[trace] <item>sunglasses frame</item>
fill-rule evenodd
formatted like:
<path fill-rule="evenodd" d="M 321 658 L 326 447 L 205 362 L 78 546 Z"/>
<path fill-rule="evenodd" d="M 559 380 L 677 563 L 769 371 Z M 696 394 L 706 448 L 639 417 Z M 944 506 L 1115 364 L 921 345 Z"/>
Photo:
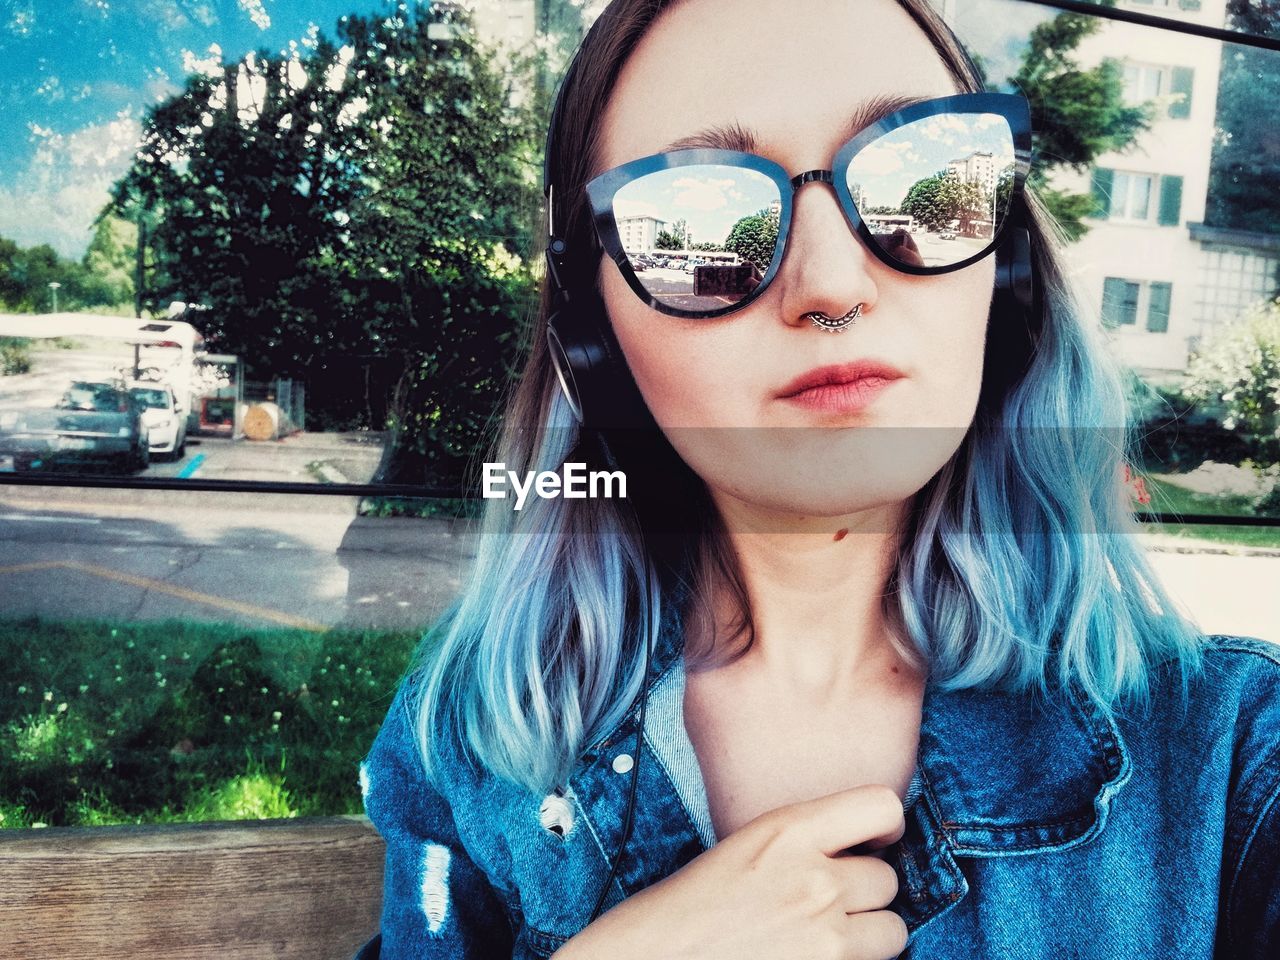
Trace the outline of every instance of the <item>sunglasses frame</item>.
<path fill-rule="evenodd" d="M 751 153 L 714 149 L 691 149 L 656 154 L 625 163 L 592 179 L 585 187 L 596 233 L 604 252 L 616 263 L 629 286 L 646 305 L 669 316 L 709 320 L 740 310 L 762 295 L 770 287 L 785 257 L 796 190 L 815 179 L 831 184 L 850 226 L 877 259 L 899 272 L 914 275 L 936 275 L 957 271 L 987 256 L 997 247 L 1014 217 L 1030 166 L 1032 139 L 1029 103 L 1020 95 L 983 92 L 953 95 L 913 103 L 863 128 L 835 152 L 830 170 L 814 170 L 792 177 L 778 163 Z M 909 123 L 948 113 L 1001 115 L 1009 125 L 1014 147 L 1014 180 L 1006 213 L 990 240 L 980 251 L 954 264 L 927 266 L 901 263 L 880 247 L 858 211 L 848 188 L 847 177 L 834 172 L 847 170 L 854 157 L 868 144 Z M 680 167 L 711 164 L 735 167 L 764 174 L 777 186 L 781 203 L 778 238 L 770 264 L 758 286 L 740 301 L 714 311 L 690 311 L 663 303 L 643 286 L 623 248 L 613 211 L 615 195 L 626 185 L 652 173 Z"/>

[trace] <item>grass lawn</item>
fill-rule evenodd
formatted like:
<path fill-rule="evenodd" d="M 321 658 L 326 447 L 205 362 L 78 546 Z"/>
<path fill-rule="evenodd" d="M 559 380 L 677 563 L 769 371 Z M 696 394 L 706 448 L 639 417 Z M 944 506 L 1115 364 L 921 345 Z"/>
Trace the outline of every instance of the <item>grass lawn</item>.
<path fill-rule="evenodd" d="M 252 630 L 229 625 L 179 622 L 152 623 L 62 622 L 0 619 L 0 828 L 244 819 L 361 813 L 357 766 L 370 746 L 417 645 L 420 634 L 352 631 Z"/>
<path fill-rule="evenodd" d="M 1193 514 L 1235 516 L 1253 516 L 1249 499 L 1242 496 L 1201 494 L 1150 475 L 1145 475 L 1146 487 L 1151 495 L 1151 502 L 1144 508 L 1150 511 L 1177 514 Z M 1280 527 L 1260 527 L 1189 524 L 1144 525 L 1148 531 L 1219 544 L 1280 548 Z"/>

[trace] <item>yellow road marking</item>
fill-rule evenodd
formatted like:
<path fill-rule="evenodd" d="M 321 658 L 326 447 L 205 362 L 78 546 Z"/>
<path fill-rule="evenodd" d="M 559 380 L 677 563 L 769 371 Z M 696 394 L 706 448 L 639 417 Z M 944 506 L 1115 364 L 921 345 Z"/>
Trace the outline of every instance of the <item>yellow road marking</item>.
<path fill-rule="evenodd" d="M 44 570 L 62 567 L 65 565 L 62 561 L 47 561 L 45 562 L 40 562 L 0 567 L 0 574 L 15 573 Z"/>
<path fill-rule="evenodd" d="M 197 603 L 292 627 L 319 633 L 328 632 L 328 626 L 274 610 L 175 586 L 155 579 L 124 573 L 92 564 L 75 561 L 47 561 L 41 562 L 0 567 L 0 574 L 29 572 L 59 568 L 73 570 Z"/>

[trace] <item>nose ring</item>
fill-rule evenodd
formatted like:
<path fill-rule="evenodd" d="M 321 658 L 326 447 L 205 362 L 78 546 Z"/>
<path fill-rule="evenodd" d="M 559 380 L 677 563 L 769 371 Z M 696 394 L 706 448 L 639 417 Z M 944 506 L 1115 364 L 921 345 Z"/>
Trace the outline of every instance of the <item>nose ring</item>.
<path fill-rule="evenodd" d="M 812 320 L 814 325 L 826 331 L 833 332 L 842 332 L 854 321 L 861 316 L 864 304 L 860 302 L 851 310 L 843 316 L 838 318 L 833 318 L 820 311 L 815 311 L 804 314 Z"/>

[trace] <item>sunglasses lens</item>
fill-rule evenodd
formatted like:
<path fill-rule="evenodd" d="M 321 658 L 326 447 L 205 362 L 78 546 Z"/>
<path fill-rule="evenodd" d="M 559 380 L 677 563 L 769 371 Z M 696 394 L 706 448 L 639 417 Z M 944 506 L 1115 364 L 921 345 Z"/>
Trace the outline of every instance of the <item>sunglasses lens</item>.
<path fill-rule="evenodd" d="M 849 193 L 879 248 L 896 261 L 909 266 L 942 267 L 957 264 L 987 250 L 1008 211 L 1014 182 L 1015 156 L 1012 131 L 1005 117 L 989 113 L 944 113 L 915 121 L 894 129 L 860 148 L 851 160 L 845 174 Z"/>
<path fill-rule="evenodd" d="M 694 314 L 708 314 L 725 310 L 744 300 L 759 286 L 776 253 L 782 200 L 776 183 L 763 173 L 734 166 L 709 164 L 676 167 L 647 174 L 621 187 L 614 196 L 613 213 L 621 245 L 640 284 L 650 297 L 664 305 Z"/>

